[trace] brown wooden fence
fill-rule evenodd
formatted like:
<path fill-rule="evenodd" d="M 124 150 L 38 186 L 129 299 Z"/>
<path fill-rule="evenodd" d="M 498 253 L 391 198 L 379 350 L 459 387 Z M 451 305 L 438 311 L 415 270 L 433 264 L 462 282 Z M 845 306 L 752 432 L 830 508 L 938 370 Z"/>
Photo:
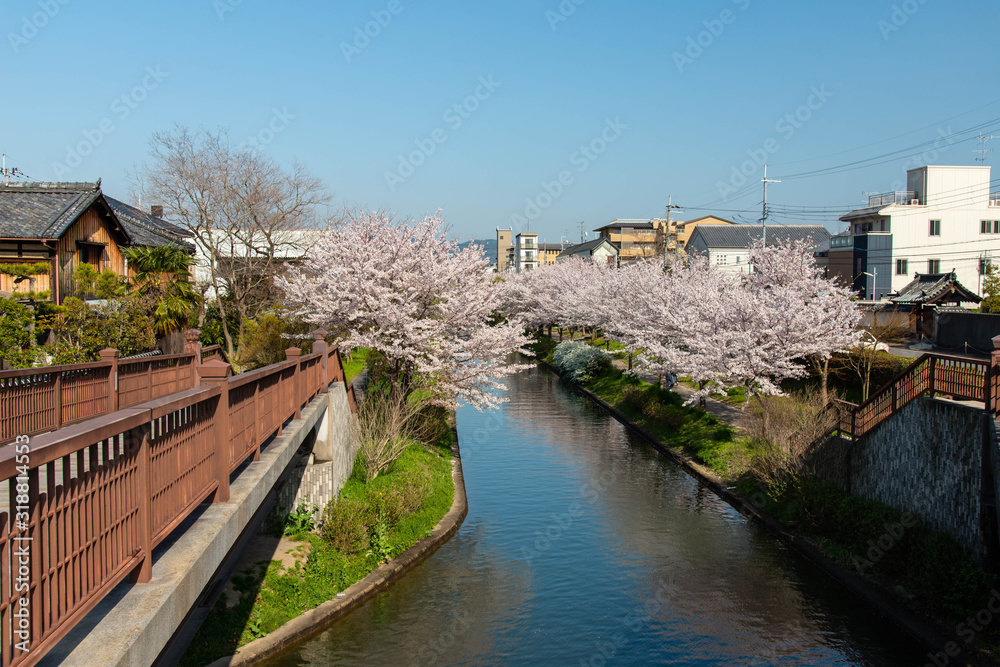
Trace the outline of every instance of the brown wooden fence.
<path fill-rule="evenodd" d="M 29 428 L 43 430 L 61 422 L 63 428 L 0 448 L 0 477 L 8 486 L 7 510 L 0 515 L 0 667 L 33 665 L 123 579 L 145 582 L 151 578 L 151 553 L 200 503 L 228 501 L 231 473 L 249 459 L 259 459 L 261 446 L 332 382 L 343 381 L 344 373 L 338 347 L 329 348 L 318 332 L 313 354 L 303 355 L 296 347 L 287 350 L 287 361 L 234 377 L 228 364 L 216 359 L 194 367 L 195 355 L 153 358 L 117 364 L 118 392 L 111 391 L 117 360 L 49 370 L 47 375 L 27 373 L 3 378 L 26 378 L 27 386 L 47 386 L 48 393 L 8 391 L 3 414 L 20 399 L 26 402 L 20 420 L 11 420 L 17 435 L 27 435 L 29 424 L 23 416 L 49 415 L 47 423 L 32 421 Z M 106 409 L 108 414 L 73 424 L 50 416 L 76 404 L 67 397 L 90 396 L 93 410 Z M 115 398 L 130 404 L 113 409 L 106 405 Z M 200 386 L 189 386 L 195 377 Z"/>
<path fill-rule="evenodd" d="M 869 399 L 859 405 L 843 401 L 834 401 L 839 413 L 839 428 L 841 433 L 855 440 L 865 435 L 913 400 L 921 396 L 945 395 L 957 399 L 983 402 L 985 409 L 997 413 L 999 370 L 991 361 L 925 353 L 885 385 L 871 395 Z"/>
<path fill-rule="evenodd" d="M 176 393 L 198 385 L 196 358 L 204 363 L 210 360 L 229 362 L 221 346 L 196 347 L 184 354 L 119 360 L 117 351 L 112 349 L 102 350 L 100 362 L 0 371 L 0 445 L 10 443 L 19 435 L 35 435 L 51 431 L 127 407 Z"/>

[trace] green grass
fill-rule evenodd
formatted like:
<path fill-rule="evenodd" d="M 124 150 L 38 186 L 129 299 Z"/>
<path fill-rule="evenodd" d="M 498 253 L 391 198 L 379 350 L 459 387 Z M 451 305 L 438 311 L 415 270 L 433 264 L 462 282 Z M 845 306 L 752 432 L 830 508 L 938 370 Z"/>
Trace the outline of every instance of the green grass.
<path fill-rule="evenodd" d="M 183 658 L 181 665 L 202 665 L 232 653 L 239 647 L 278 628 L 286 622 L 331 599 L 378 567 L 381 559 L 373 552 L 350 554 L 339 552 L 320 536 L 312 533 L 301 533 L 295 538 L 311 543 L 312 550 L 306 562 L 286 571 L 277 560 L 262 565 L 254 575 L 234 577 L 234 585 L 244 595 L 235 607 L 228 609 L 221 598 L 210 613 Z M 425 475 L 429 480 L 428 490 L 418 510 L 403 516 L 387 533 L 390 555 L 395 557 L 429 534 L 451 507 L 454 491 L 450 450 L 453 443 L 453 431 L 448 427 L 439 441 L 432 446 L 414 445 L 409 448 L 387 473 L 366 484 L 358 464 L 340 493 L 340 497 L 368 503 L 391 493 L 416 475 Z"/>
<path fill-rule="evenodd" d="M 365 368 L 368 351 L 368 348 L 357 348 L 352 351 L 351 359 L 343 358 L 343 364 L 346 378 L 349 383 Z"/>
<path fill-rule="evenodd" d="M 677 394 L 614 369 L 603 374 L 584 386 L 626 415 L 629 419 L 652 433 L 669 447 L 677 449 L 692 457 L 726 481 L 735 480 L 745 472 L 752 453 L 750 441 L 714 416 L 696 407 L 684 406 L 682 398 Z"/>

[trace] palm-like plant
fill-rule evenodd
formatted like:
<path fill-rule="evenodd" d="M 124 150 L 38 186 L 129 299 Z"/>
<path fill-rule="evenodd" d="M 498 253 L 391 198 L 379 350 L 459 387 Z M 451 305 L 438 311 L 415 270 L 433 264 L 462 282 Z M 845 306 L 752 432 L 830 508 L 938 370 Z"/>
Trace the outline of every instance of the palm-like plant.
<path fill-rule="evenodd" d="M 134 274 L 131 278 L 131 288 L 156 304 L 153 315 L 155 332 L 162 335 L 185 328 L 193 312 L 200 304 L 202 298 L 191 281 L 191 257 L 182 249 L 173 245 L 154 247 L 138 247 L 126 248 L 124 252 L 129 267 Z"/>

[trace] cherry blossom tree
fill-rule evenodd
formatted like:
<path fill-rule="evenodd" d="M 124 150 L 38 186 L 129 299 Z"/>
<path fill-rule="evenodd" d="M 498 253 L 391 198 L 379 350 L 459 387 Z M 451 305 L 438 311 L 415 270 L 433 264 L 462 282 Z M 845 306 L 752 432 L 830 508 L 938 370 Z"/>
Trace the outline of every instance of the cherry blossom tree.
<path fill-rule="evenodd" d="M 479 410 L 494 407 L 506 399 L 496 393 L 501 378 L 526 367 L 507 361 L 510 353 L 522 350 L 529 341 L 523 334 L 524 320 L 516 314 L 498 323 L 492 320 L 501 304 L 503 286 L 493 281 L 481 247 L 459 248 L 457 243 L 445 238 L 446 230 L 438 214 L 419 220 L 399 222 L 385 212 L 352 214 L 344 225 L 325 232 L 304 262 L 278 281 L 295 313 L 309 321 L 343 333 L 344 348 L 367 347 L 379 351 L 387 365 L 386 374 L 395 391 L 406 397 L 418 390 L 427 391 L 435 402 L 452 408 L 459 396 Z"/>
<path fill-rule="evenodd" d="M 828 360 L 831 354 L 852 346 L 860 314 L 850 293 L 822 276 L 806 243 L 787 243 L 765 248 L 759 244 L 750 249 L 754 272 L 744 276 L 721 272 L 699 256 L 665 271 L 659 264 L 639 264 L 622 270 L 607 282 L 605 300 L 617 300 L 620 309 L 607 326 L 639 360 L 632 372 L 676 373 L 690 376 L 701 387 L 691 400 L 699 400 L 709 393 L 742 385 L 752 395 L 781 394 L 781 381 L 806 375 L 806 359 Z"/>

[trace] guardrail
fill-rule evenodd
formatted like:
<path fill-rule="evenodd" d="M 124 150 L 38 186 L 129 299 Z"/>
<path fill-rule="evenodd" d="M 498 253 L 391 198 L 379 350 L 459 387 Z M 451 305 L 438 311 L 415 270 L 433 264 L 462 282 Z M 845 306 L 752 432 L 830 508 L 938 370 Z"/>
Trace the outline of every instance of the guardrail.
<path fill-rule="evenodd" d="M 839 411 L 839 428 L 841 433 L 849 435 L 854 441 L 865 435 L 913 400 L 926 394 L 933 398 L 936 394 L 946 395 L 961 400 L 982 401 L 986 410 L 997 413 L 997 402 L 1000 397 L 1000 374 L 991 362 L 937 354 L 924 354 L 860 405 L 838 400 L 833 402 Z"/>
<path fill-rule="evenodd" d="M 233 377 L 230 366 L 217 358 L 195 368 L 191 354 L 118 363 L 119 384 L 133 383 L 135 387 L 111 391 L 116 361 L 48 371 L 49 377 L 35 383 L 59 388 L 58 396 L 96 395 L 109 413 L 55 430 L 0 449 L 0 479 L 5 480 L 10 497 L 0 521 L 0 667 L 33 666 L 126 576 L 136 583 L 151 580 L 151 552 L 203 502 L 227 502 L 231 475 L 248 459 L 259 459 L 261 446 L 332 383 L 345 379 L 339 348 L 326 345 L 324 332 L 318 331 L 311 355 L 292 347 L 286 351 L 287 361 Z M 124 401 L 152 398 L 113 410 L 108 406 L 113 395 Z M 170 387 L 182 388 L 166 396 L 154 396 Z M 144 366 L 137 362 L 168 363 L 161 367 Z M 180 387 L 196 377 L 200 386 Z M 16 426 L 24 436 L 25 421 Z M 141 377 L 151 384 L 140 389 Z"/>
<path fill-rule="evenodd" d="M 10 443 L 19 435 L 34 435 L 54 430 L 195 386 L 195 356 L 191 354 L 149 357 L 119 362 L 117 349 L 101 350 L 101 362 L 52 366 L 16 370 L 0 371 L 0 445 Z"/>

